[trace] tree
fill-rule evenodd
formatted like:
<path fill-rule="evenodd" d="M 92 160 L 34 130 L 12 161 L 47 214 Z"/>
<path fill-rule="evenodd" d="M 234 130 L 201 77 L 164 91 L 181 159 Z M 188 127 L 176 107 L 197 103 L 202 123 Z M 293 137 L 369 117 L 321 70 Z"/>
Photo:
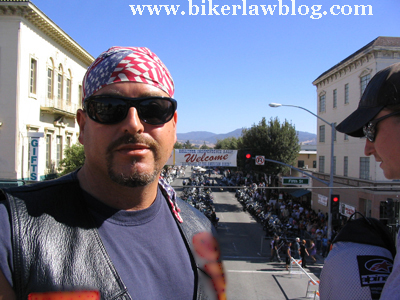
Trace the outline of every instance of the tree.
<path fill-rule="evenodd" d="M 205 140 L 203 144 L 200 148 L 201 149 L 212 149 L 210 147 L 206 145 Z"/>
<path fill-rule="evenodd" d="M 238 154 L 238 158 L 241 160 L 243 166 L 244 155 L 244 151 L 251 151 L 255 157 L 255 155 L 260 155 L 265 156 L 266 159 L 270 159 L 285 163 L 289 165 L 293 165 L 298 155 L 300 148 L 298 139 L 295 127 L 286 120 L 281 124 L 278 118 L 271 118 L 267 124 L 265 117 L 257 125 L 254 124 L 250 129 L 244 129 L 242 133 L 242 138 L 239 146 L 241 150 Z M 252 165 L 253 170 L 266 173 L 270 175 L 276 175 L 287 172 L 289 168 L 279 164 L 266 162 L 264 166 L 260 166 Z"/>
<path fill-rule="evenodd" d="M 85 160 L 84 147 L 79 143 L 75 144 L 70 147 L 67 147 L 64 152 L 64 157 L 60 162 L 60 167 L 57 169 L 62 172 L 61 173 L 60 175 L 64 175 L 69 173 L 83 166 Z"/>
<path fill-rule="evenodd" d="M 214 149 L 223 149 L 234 150 L 238 149 L 238 144 L 241 138 L 238 139 L 234 137 L 230 137 L 220 140 L 218 139 Z"/>
<path fill-rule="evenodd" d="M 176 142 L 174 146 L 174 149 L 183 149 L 183 144 L 178 142 Z"/>
<path fill-rule="evenodd" d="M 186 149 L 192 149 L 193 147 L 193 146 L 188 139 L 183 145 L 183 148 Z"/>

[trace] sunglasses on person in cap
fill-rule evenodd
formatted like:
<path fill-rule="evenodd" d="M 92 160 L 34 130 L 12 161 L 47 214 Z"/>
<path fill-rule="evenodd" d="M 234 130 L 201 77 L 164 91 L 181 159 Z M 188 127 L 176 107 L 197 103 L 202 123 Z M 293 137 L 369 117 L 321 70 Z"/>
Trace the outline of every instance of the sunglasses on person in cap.
<path fill-rule="evenodd" d="M 103 124 L 115 124 L 123 121 L 126 117 L 130 108 L 135 107 L 138 113 L 139 118 L 145 123 L 153 125 L 161 125 L 169 122 L 172 118 L 177 108 L 177 102 L 175 99 L 166 97 L 148 97 L 134 98 L 111 95 L 95 95 L 87 98 L 84 102 L 84 109 L 89 117 L 89 118 L 98 123 Z"/>
<path fill-rule="evenodd" d="M 397 112 L 393 112 L 386 115 L 377 119 L 375 119 L 369 122 L 367 125 L 363 126 L 363 132 L 365 136 L 370 142 L 374 142 L 376 134 L 376 125 L 381 121 L 385 119 L 394 115 L 400 114 L 400 111 L 395 111 Z"/>

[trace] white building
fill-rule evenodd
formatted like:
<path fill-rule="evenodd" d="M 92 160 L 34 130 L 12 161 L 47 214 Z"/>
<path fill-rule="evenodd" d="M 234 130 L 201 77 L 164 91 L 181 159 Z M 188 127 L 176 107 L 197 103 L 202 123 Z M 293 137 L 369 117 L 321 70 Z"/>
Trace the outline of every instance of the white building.
<path fill-rule="evenodd" d="M 79 130 L 75 118 L 76 110 L 80 107 L 81 99 L 81 84 L 85 71 L 94 59 L 89 53 L 79 45 L 32 3 L 24 0 L 16 1 L 0 0 L 0 178 L 7 179 L 30 179 L 36 175 L 40 178 L 51 173 L 63 157 L 63 151 L 66 147 L 76 143 Z M 39 148 L 30 145 L 32 133 L 37 136 L 44 136 L 39 139 Z M 30 156 L 29 151 L 34 151 Z"/>
<path fill-rule="evenodd" d="M 392 64 L 400 61 L 400 37 L 379 37 L 368 44 L 322 74 L 312 83 L 317 87 L 318 107 L 318 115 L 330 123 L 338 124 L 357 108 L 362 94 L 369 80 L 379 71 Z M 375 159 L 364 155 L 365 138 L 354 138 L 335 131 L 334 138 L 334 187 L 348 187 L 344 189 L 334 189 L 333 194 L 340 194 L 340 204 L 349 211 L 356 210 L 368 216 L 378 218 L 382 217 L 380 204 L 388 198 L 396 198 L 398 193 L 386 188 L 375 188 L 384 186 L 399 190 L 399 184 L 395 182 L 386 180 L 381 169 Z M 317 172 L 313 175 L 329 182 L 331 150 L 331 126 L 318 119 L 317 126 Z M 327 212 L 328 189 L 313 189 L 313 208 Z M 314 180 L 314 187 L 323 187 L 324 185 Z M 371 189 L 360 189 L 360 187 L 371 187 Z"/>

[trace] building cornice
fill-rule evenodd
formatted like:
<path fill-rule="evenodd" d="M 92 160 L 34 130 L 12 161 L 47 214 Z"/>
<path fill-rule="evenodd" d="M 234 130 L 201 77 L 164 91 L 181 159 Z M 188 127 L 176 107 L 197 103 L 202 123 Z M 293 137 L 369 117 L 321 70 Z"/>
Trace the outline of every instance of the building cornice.
<path fill-rule="evenodd" d="M 21 17 L 31 23 L 48 36 L 84 63 L 89 66 L 95 59 L 83 48 L 68 35 L 48 17 L 29 1 L 6 1 L 2 0 L 0 3 L 0 16 L 14 16 Z"/>
<path fill-rule="evenodd" d="M 357 69 L 361 69 L 372 60 L 380 58 L 387 58 L 400 59 L 400 38 L 384 37 L 378 37 L 378 38 L 354 53 L 333 67 L 322 74 L 316 79 L 312 83 L 318 88 L 327 84 Z"/>
<path fill-rule="evenodd" d="M 359 54 L 337 65 L 328 72 L 312 82 L 312 84 L 318 87 L 328 84 L 333 81 L 357 69 L 361 68 L 367 64 L 372 60 L 382 57 L 390 57 L 400 59 L 400 47 L 397 49 L 386 49 L 380 46 L 378 47 L 373 47 L 367 51 Z"/>

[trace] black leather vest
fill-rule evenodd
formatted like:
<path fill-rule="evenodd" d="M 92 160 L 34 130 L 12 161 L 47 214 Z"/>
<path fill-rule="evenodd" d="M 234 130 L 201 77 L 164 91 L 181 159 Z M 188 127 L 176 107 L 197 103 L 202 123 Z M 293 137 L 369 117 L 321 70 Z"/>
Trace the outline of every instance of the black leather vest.
<path fill-rule="evenodd" d="M 108 300 L 114 299 L 123 300 L 131 299 L 124 284 L 119 276 L 106 251 L 93 220 L 85 205 L 84 198 L 75 173 L 73 173 L 56 180 L 17 188 L 7 189 L 3 191 L 9 205 L 12 228 L 12 236 L 14 271 L 13 277 L 14 289 L 18 299 L 26 300 L 29 293 L 34 292 L 81 289 L 94 289 L 99 290 L 102 298 Z M 204 215 L 183 201 L 178 199 L 182 217 L 184 222 L 178 224 L 188 248 L 192 249 L 192 237 L 197 233 L 206 231 L 211 233 L 212 225 Z M 189 251 L 191 255 L 197 284 L 195 299 L 216 299 L 210 278 L 204 271 L 203 262 L 195 255 L 193 251 Z"/>

